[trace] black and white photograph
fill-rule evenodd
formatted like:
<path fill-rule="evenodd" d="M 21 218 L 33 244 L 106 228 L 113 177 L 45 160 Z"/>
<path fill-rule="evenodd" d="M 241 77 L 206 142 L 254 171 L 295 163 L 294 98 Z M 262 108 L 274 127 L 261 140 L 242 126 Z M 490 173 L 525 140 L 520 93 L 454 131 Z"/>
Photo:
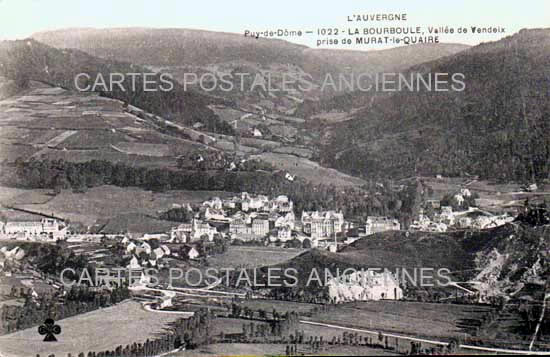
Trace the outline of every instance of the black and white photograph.
<path fill-rule="evenodd" d="M 0 0 L 0 357 L 391 356 L 422 355 L 550 355 L 550 2 L 543 0 L 386 1 L 376 0 L 307 1 L 51 0 Z"/>

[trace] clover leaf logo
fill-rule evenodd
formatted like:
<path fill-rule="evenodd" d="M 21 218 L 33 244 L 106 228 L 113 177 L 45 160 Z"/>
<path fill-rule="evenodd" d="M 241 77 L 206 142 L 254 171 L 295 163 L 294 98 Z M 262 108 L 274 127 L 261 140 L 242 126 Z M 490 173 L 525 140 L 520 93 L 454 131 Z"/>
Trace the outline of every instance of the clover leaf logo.
<path fill-rule="evenodd" d="M 40 335 L 45 335 L 44 342 L 53 342 L 57 341 L 55 335 L 57 335 L 61 333 L 61 328 L 59 325 L 55 324 L 54 320 L 50 318 L 46 319 L 43 325 L 39 326 L 38 331 Z"/>

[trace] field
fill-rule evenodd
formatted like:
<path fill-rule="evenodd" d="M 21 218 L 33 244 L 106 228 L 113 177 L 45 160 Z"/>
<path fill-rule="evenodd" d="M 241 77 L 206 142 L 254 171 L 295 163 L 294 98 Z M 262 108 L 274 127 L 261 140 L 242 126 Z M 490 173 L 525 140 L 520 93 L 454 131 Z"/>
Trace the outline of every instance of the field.
<path fill-rule="evenodd" d="M 0 186 L 0 204 L 10 206 L 20 204 L 42 204 L 53 198 L 46 194 L 52 190 L 38 189 L 32 189 L 34 190 L 5 187 Z"/>
<path fill-rule="evenodd" d="M 467 187 L 472 193 L 476 193 L 480 196 L 476 201 L 480 208 L 493 212 L 500 212 L 509 211 L 513 212 L 518 208 L 523 207 L 524 201 L 528 198 L 531 202 L 550 198 L 550 185 L 546 184 L 539 184 L 539 190 L 532 192 L 522 192 L 521 185 L 516 183 L 499 184 L 485 180 L 475 180 L 466 177 L 464 178 L 457 177 L 453 178 L 445 177 L 438 179 L 434 177 L 421 177 L 422 182 L 428 186 L 433 190 L 433 199 L 440 199 L 446 194 L 455 192 L 462 188 Z"/>
<path fill-rule="evenodd" d="M 171 191 L 167 193 L 159 193 L 131 187 L 103 186 L 91 188 L 84 193 L 75 193 L 69 190 L 64 190 L 55 197 L 45 195 L 43 190 L 17 190 L 0 188 L 0 197 L 5 198 L 0 202 L 31 210 L 49 214 L 53 212 L 57 216 L 90 225 L 98 219 L 109 219 L 115 216 L 136 213 L 156 216 L 159 211 L 165 211 L 172 208 L 172 204 L 199 203 L 213 196 L 225 197 L 229 193 L 216 191 Z"/>
<path fill-rule="evenodd" d="M 263 309 L 269 313 L 270 313 L 275 309 L 278 313 L 283 314 L 287 312 L 297 312 L 300 314 L 306 313 L 310 311 L 318 305 L 314 304 L 306 303 L 302 303 L 290 301 L 268 300 L 259 299 L 257 300 L 243 300 L 241 304 L 242 306 L 246 306 L 256 311 L 260 309 Z"/>
<path fill-rule="evenodd" d="M 156 334 L 161 333 L 167 324 L 178 319 L 181 315 L 149 312 L 142 309 L 140 303 L 129 301 L 115 306 L 103 309 L 57 321 L 62 330 L 57 343 L 42 343 L 43 336 L 37 334 L 37 326 L 0 337 L 0 353 L 6 357 L 17 357 L 41 355 L 46 356 L 52 353 L 58 356 L 66 356 L 69 352 L 74 356 L 81 352 L 98 351 L 116 348 L 119 344 L 124 346 L 129 343 L 144 341 L 148 338 L 154 338 Z"/>
<path fill-rule="evenodd" d="M 489 311 L 488 307 L 469 305 L 439 304 L 431 303 L 388 301 L 370 301 L 368 302 L 355 302 L 336 306 L 333 310 L 316 315 L 311 320 L 332 324 L 369 329 L 376 329 L 388 332 L 392 332 L 415 336 L 440 338 L 461 337 L 468 333 L 469 323 L 473 320 L 480 318 L 483 313 Z"/>
<path fill-rule="evenodd" d="M 276 249 L 265 247 L 263 247 L 230 246 L 224 254 L 213 256 L 208 259 L 209 266 L 220 268 L 251 268 L 279 264 L 291 259 L 304 251 L 300 249 Z"/>
<path fill-rule="evenodd" d="M 236 343 L 232 344 L 214 344 L 201 347 L 195 350 L 184 351 L 168 355 L 169 357 L 222 356 L 252 356 L 275 355 L 284 355 L 286 345 L 282 344 L 251 344 Z M 379 349 L 374 349 L 365 347 L 345 346 L 332 346 L 314 354 L 317 355 L 340 355 L 391 356 L 395 354 Z M 297 353 L 307 355 L 312 354 L 308 346 L 299 344 Z"/>
<path fill-rule="evenodd" d="M 161 133 L 155 121 L 155 117 L 140 110 L 124 109 L 123 102 L 92 94 L 72 92 L 33 82 L 30 90 L 23 94 L 0 100 L 0 156 L 3 160 L 14 161 L 19 157 L 26 159 L 33 157 L 37 159 L 63 160 L 73 162 L 81 162 L 97 159 L 137 166 L 156 167 L 176 167 L 176 157 L 205 145 L 198 143 L 198 133 L 194 141 Z M 187 132 L 195 132 L 187 128 Z"/>
<path fill-rule="evenodd" d="M 285 355 L 285 345 L 279 344 L 255 344 L 234 343 L 230 344 L 213 344 L 199 347 L 198 349 L 179 352 L 177 353 L 169 354 L 170 357 L 196 357 L 211 356 L 236 356 L 240 355 L 245 356 L 281 355 Z"/>
<path fill-rule="evenodd" d="M 350 176 L 333 169 L 323 167 L 313 161 L 287 154 L 269 153 L 262 153 L 264 154 L 250 156 L 253 157 L 272 164 L 277 169 L 289 171 L 292 175 L 296 175 L 306 179 L 314 184 L 333 184 L 337 186 L 359 186 L 366 183 L 362 179 Z"/>
<path fill-rule="evenodd" d="M 222 332 L 227 335 L 228 334 L 238 334 L 243 332 L 242 328 L 243 324 L 250 324 L 250 321 L 242 319 L 232 318 L 216 318 L 213 322 L 211 333 L 212 336 L 219 336 Z M 261 322 L 255 321 L 254 324 L 268 324 L 265 322 Z"/>

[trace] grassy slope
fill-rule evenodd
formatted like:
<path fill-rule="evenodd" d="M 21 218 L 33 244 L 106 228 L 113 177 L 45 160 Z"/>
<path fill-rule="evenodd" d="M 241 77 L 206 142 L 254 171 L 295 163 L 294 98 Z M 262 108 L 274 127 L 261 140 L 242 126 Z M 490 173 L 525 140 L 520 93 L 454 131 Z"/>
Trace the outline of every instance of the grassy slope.
<path fill-rule="evenodd" d="M 64 357 L 68 353 L 75 355 L 81 352 L 111 350 L 120 345 L 124 346 L 135 341 L 144 341 L 148 338 L 152 338 L 158 333 L 163 331 L 163 326 L 181 316 L 174 314 L 162 314 L 144 311 L 139 303 L 128 301 L 115 306 L 71 317 L 57 322 L 62 328 L 62 332 L 58 337 L 58 343 L 42 343 L 43 336 L 39 335 L 35 327 L 6 335 L 0 337 L 0 350 L 3 356 L 10 357 L 33 356 L 37 354 L 46 355 L 53 353 Z"/>

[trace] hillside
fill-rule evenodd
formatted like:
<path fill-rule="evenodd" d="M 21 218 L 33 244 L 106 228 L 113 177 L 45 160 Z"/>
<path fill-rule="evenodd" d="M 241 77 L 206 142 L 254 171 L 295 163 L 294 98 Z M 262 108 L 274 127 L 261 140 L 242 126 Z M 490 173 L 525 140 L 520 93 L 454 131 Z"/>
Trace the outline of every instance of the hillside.
<path fill-rule="evenodd" d="M 293 268 L 298 271 L 299 289 L 303 288 L 313 269 L 317 269 L 322 279 L 326 268 L 335 275 L 338 268 L 341 275 L 345 268 L 362 269 L 389 269 L 392 273 L 404 269 L 412 274 L 415 268 L 449 269 L 452 280 L 458 282 L 475 281 L 475 288 L 484 296 L 510 296 L 516 293 L 529 283 L 543 284 L 550 272 L 548 264 L 548 255 L 550 251 L 550 230 L 546 227 L 532 227 L 514 224 L 510 224 L 501 227 L 475 232 L 458 232 L 438 233 L 410 232 L 407 237 L 406 232 L 389 232 L 379 233 L 360 239 L 336 253 L 313 249 L 277 266 L 283 269 Z"/>
<path fill-rule="evenodd" d="M 180 83 L 184 82 L 186 74 L 208 75 L 205 87 L 215 86 L 210 75 L 220 78 L 237 73 L 250 74 L 242 81 L 236 75 L 232 80 L 237 88 L 245 87 L 245 90 L 208 90 L 207 94 L 229 99 L 239 107 L 257 111 L 259 106 L 267 113 L 297 114 L 296 109 L 305 101 L 317 101 L 321 98 L 330 97 L 341 90 L 330 86 L 320 88 L 328 74 L 337 79 L 341 75 L 349 77 L 386 71 L 396 71 L 424 62 L 459 52 L 469 46 L 454 44 L 437 44 L 409 46 L 377 51 L 330 50 L 314 49 L 277 39 L 251 38 L 238 34 L 185 29 L 166 29 L 132 28 L 104 29 L 80 28 L 35 33 L 32 38 L 58 48 L 75 48 L 105 59 L 133 62 L 156 70 L 173 74 Z M 248 88 L 260 79 L 270 83 L 269 87 L 276 89 L 268 92 L 260 87 Z M 283 88 L 283 75 L 287 81 L 292 78 L 303 78 L 302 85 L 288 84 Z M 198 92 L 202 89 L 197 85 L 191 87 Z"/>
<path fill-rule="evenodd" d="M 276 63 L 297 65 L 315 77 L 329 73 L 353 72 L 360 73 L 373 73 L 423 62 L 458 52 L 469 46 L 458 44 L 450 44 L 411 46 L 379 51 L 359 51 L 312 49 L 285 41 L 264 38 L 254 39 L 238 34 L 187 29 L 166 29 L 132 28 L 106 29 L 79 28 L 33 33 L 32 38 L 57 48 L 75 48 L 102 58 L 132 62 L 144 65 L 167 66 L 194 65 L 202 65 L 226 62 L 242 61 L 268 65 Z"/>
<path fill-rule="evenodd" d="M 1 160 L 6 163 L 21 160 L 56 160 L 61 159 L 74 162 L 83 162 L 94 159 L 102 159 L 117 163 L 123 163 L 140 166 L 155 167 L 176 166 L 176 156 L 195 150 L 208 148 L 203 144 L 191 139 L 194 130 L 183 128 L 166 132 L 166 122 L 162 118 L 132 106 L 125 108 L 122 101 L 103 97 L 96 93 L 80 93 L 30 80 L 26 89 L 16 95 L 0 101 L 0 144 Z M 195 138 L 200 134 L 196 133 Z"/>
<path fill-rule="evenodd" d="M 151 72 L 151 70 L 134 64 L 97 58 L 79 50 L 55 49 L 34 40 L 0 42 L 0 100 L 6 99 L 1 108 L 2 126 L 9 126 L 10 130 L 2 132 L 3 160 L 13 161 L 17 158 L 26 159 L 30 157 L 49 159 L 63 158 L 75 162 L 82 162 L 93 158 L 141 166 L 164 167 L 176 167 L 176 158 L 185 154 L 189 155 L 195 150 L 208 148 L 234 156 L 246 157 L 250 155 L 266 153 L 261 159 L 301 177 L 310 172 L 325 173 L 335 185 L 362 185 L 364 181 L 321 167 L 315 163 L 311 142 L 315 139 L 302 128 L 303 120 L 282 115 L 262 119 L 261 115 L 228 106 L 225 99 L 215 98 L 184 89 L 176 80 L 172 91 L 144 91 L 143 78 L 137 76 L 134 90 L 129 75 L 122 83 L 124 90 L 113 84 L 113 91 L 104 91 L 100 86 L 94 93 L 77 91 L 74 79 L 78 73 L 87 73 L 92 79 L 101 74 L 109 87 L 109 73 L 130 73 Z M 251 137 L 250 130 L 260 127 L 262 138 Z M 231 122 L 239 118 L 239 125 L 233 128 Z M 322 175 L 309 175 L 318 182 Z M 29 134 L 19 134 L 22 130 L 33 131 Z M 238 137 L 233 136 L 235 129 L 240 133 Z"/>
<path fill-rule="evenodd" d="M 18 89 L 23 90 L 27 88 L 30 80 L 37 81 L 67 89 L 78 90 L 75 78 L 79 73 L 87 73 L 91 79 L 87 83 L 91 87 L 100 73 L 105 80 L 107 91 L 101 86 L 97 86 L 95 90 L 106 96 L 137 106 L 152 113 L 163 116 L 185 125 L 190 125 L 200 121 L 208 130 L 228 133 L 232 133 L 231 127 L 220 120 L 207 106 L 213 104 L 220 103 L 220 101 L 189 91 L 184 90 L 177 82 L 173 82 L 173 90 L 164 91 L 157 89 L 153 91 L 145 89 L 143 76 L 136 77 L 134 83 L 128 73 L 147 73 L 152 71 L 130 63 L 100 59 L 78 50 L 59 50 L 31 39 L 26 40 L 0 42 L 0 74 L 8 79 L 14 80 Z M 120 85 L 111 85 L 110 73 L 120 73 L 126 75 Z M 149 81 L 155 82 L 157 86 L 162 83 L 160 74 L 148 77 Z M 80 88 L 86 87 L 86 83 L 78 83 Z"/>
<path fill-rule="evenodd" d="M 456 54 L 412 67 L 407 73 L 464 73 L 465 91 L 440 92 L 423 90 L 386 93 L 370 93 L 358 94 L 344 102 L 359 104 L 346 121 L 332 126 L 325 131 L 323 153 L 321 163 L 356 175 L 407 177 L 413 175 L 434 175 L 461 176 L 468 174 L 503 180 L 532 181 L 546 179 L 550 170 L 550 110 L 548 98 L 550 90 L 550 29 L 525 30 L 496 42 L 484 43 Z"/>

